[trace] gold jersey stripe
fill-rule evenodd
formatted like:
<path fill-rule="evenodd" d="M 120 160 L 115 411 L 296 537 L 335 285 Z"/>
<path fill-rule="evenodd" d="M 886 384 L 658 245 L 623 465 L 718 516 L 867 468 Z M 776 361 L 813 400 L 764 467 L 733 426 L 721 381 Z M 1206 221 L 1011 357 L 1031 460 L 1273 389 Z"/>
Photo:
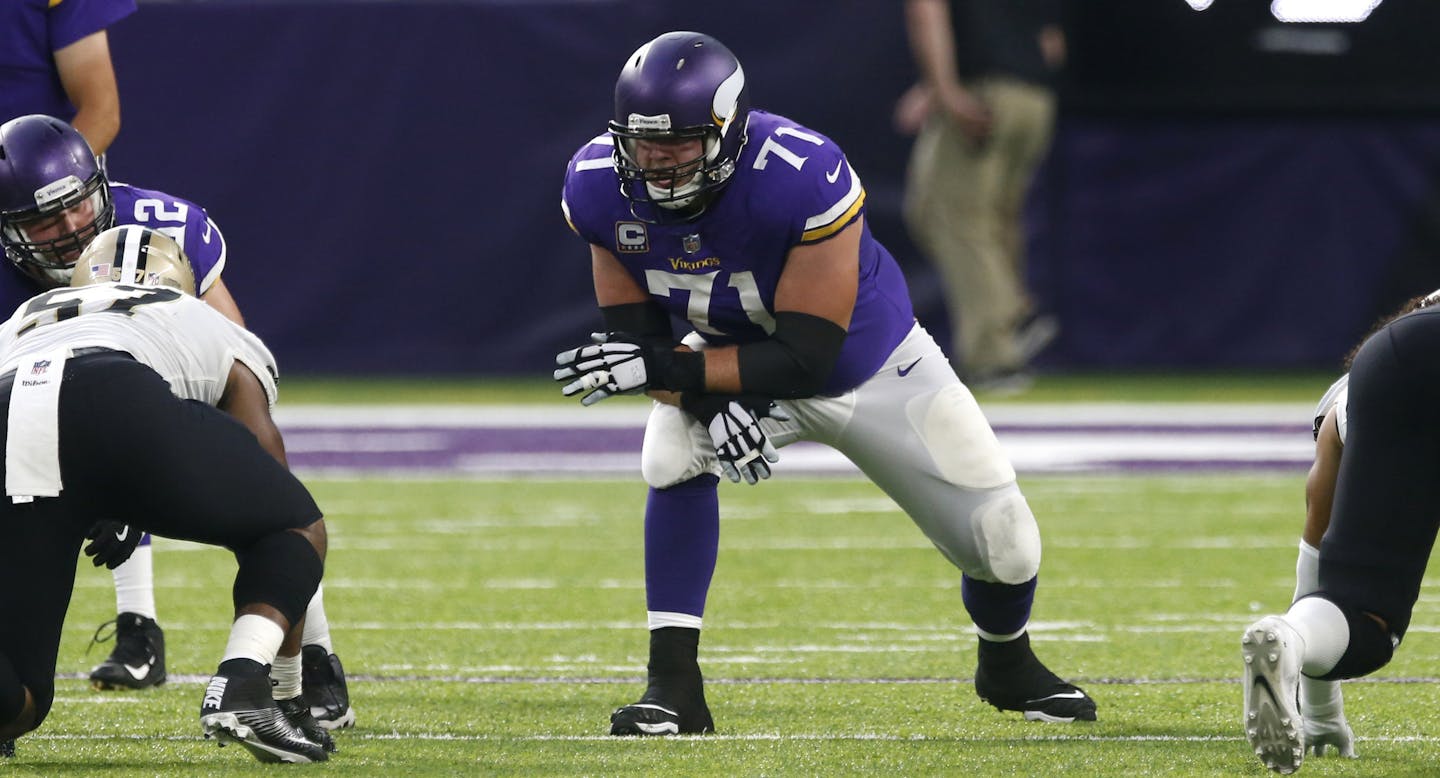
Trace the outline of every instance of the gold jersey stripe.
<path fill-rule="evenodd" d="M 801 243 L 813 243 L 829 237 L 841 230 L 851 222 L 864 204 L 865 193 L 862 187 L 852 204 L 837 218 L 825 225 L 805 230 L 801 237 Z"/>

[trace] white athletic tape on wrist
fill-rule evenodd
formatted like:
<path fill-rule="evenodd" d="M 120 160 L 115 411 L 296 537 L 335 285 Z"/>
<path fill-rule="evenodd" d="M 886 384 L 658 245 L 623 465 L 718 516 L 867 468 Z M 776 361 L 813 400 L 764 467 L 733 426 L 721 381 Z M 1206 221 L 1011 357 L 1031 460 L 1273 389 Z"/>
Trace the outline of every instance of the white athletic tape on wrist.
<path fill-rule="evenodd" d="M 583 390 L 587 391 L 595 389 L 606 384 L 612 376 L 608 370 L 599 370 L 583 374 L 581 381 L 581 386 Z"/>

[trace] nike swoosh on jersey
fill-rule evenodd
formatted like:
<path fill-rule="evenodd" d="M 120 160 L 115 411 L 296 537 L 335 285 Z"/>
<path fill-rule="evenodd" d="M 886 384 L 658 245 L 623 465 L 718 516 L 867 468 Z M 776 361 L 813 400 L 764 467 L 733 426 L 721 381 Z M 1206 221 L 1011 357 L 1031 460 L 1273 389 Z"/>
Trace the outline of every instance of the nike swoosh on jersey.
<path fill-rule="evenodd" d="M 1026 704 L 1043 702 L 1048 700 L 1057 699 L 1082 699 L 1085 697 L 1084 693 L 1078 690 L 1059 693 L 1040 698 L 1028 700 Z"/>
<path fill-rule="evenodd" d="M 845 163 L 846 162 L 842 159 L 837 165 L 835 169 L 831 172 L 826 174 L 827 182 L 834 183 L 838 180 L 839 174 Z"/>
<path fill-rule="evenodd" d="M 923 357 L 915 359 L 915 361 L 906 366 L 897 367 L 897 372 L 900 377 L 906 377 L 923 358 Z"/>

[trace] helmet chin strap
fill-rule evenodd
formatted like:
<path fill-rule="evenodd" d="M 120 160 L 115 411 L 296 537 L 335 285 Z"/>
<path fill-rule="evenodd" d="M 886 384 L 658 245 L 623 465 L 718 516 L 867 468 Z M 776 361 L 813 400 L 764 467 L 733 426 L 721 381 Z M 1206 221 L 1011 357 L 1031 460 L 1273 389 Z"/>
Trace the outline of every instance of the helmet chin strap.
<path fill-rule="evenodd" d="M 656 206 L 670 210 L 682 210 L 693 205 L 698 195 L 699 185 L 698 180 L 700 176 L 697 172 L 690 182 L 680 187 L 672 189 L 668 187 L 658 187 L 648 181 L 646 185 L 647 191 Z"/>
<path fill-rule="evenodd" d="M 703 166 L 695 172 L 687 183 L 678 187 L 657 187 L 647 181 L 646 185 L 647 191 L 657 206 L 670 210 L 683 210 L 691 207 L 695 204 L 701 188 L 701 183 L 706 177 L 706 171 Z M 708 162 L 712 162 L 718 157 L 720 149 L 720 137 L 708 133 L 704 140 L 704 159 Z M 665 198 L 674 198 L 665 202 Z"/>

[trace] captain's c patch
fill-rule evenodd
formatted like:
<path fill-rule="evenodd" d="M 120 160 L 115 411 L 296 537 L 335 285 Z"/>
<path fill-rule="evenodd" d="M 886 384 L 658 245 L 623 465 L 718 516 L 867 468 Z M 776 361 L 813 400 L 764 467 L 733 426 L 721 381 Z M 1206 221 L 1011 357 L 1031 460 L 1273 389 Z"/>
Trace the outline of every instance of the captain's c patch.
<path fill-rule="evenodd" d="M 645 224 L 640 222 L 616 222 L 616 243 L 619 251 L 625 253 L 644 253 L 649 251 L 648 233 Z"/>

